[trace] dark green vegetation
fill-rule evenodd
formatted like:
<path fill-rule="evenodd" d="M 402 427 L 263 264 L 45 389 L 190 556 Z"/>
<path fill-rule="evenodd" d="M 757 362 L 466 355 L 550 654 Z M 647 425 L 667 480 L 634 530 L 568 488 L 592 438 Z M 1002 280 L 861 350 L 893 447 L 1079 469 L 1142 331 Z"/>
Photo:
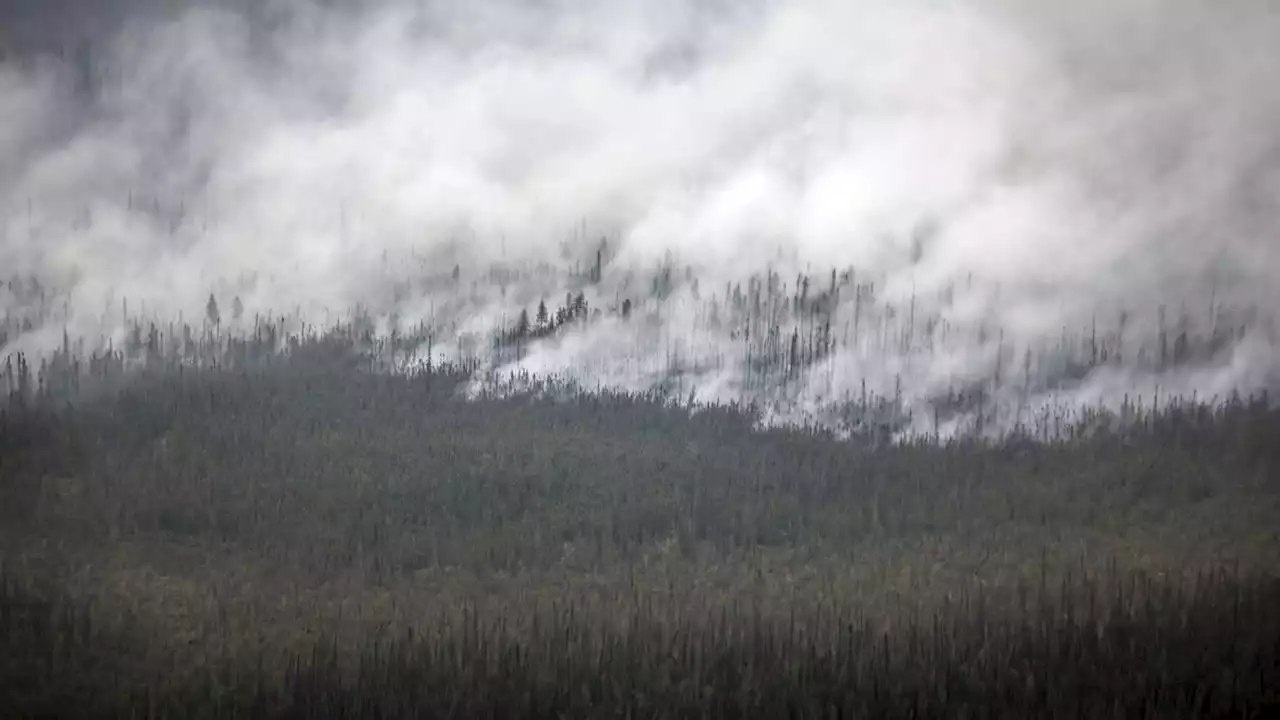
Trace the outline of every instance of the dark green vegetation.
<path fill-rule="evenodd" d="M 414 374 L 369 373 L 333 338 L 296 345 L 287 359 L 203 369 L 170 365 L 43 402 L 10 404 L 0 422 L 0 716 L 388 717 L 1245 717 L 1262 713 L 1280 687 L 1279 413 L 1258 402 L 1168 409 L 1132 425 L 1048 443 L 962 441 L 891 446 L 791 430 L 752 432 L 750 417 L 728 409 L 693 412 L 654 399 L 617 394 L 459 398 L 463 375 L 444 370 Z"/>

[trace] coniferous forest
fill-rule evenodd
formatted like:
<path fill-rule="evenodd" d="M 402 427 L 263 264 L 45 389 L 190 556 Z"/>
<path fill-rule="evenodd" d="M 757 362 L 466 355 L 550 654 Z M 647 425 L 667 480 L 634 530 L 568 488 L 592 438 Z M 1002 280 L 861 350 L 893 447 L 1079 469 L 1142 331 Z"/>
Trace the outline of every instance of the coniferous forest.
<path fill-rule="evenodd" d="M 1280 681 L 1279 415 L 1267 395 L 1208 399 L 1133 397 L 1117 410 L 1078 408 L 992 433 L 971 422 L 966 432 L 893 434 L 900 397 L 852 397 L 840 411 L 845 425 L 761 423 L 764 400 L 701 405 L 664 382 L 644 391 L 584 387 L 575 379 L 515 374 L 500 382 L 475 358 L 435 359 L 429 330 L 380 335 L 365 315 L 325 327 L 244 317 L 242 302 L 211 299 L 198 328 L 134 316 L 124 344 L 90 351 L 68 338 L 40 363 L 21 355 L 6 360 L 7 399 L 1 417 L 0 703 L 5 717 L 1261 717 L 1275 708 Z M 540 308 L 495 331 L 488 352 L 508 352 L 599 316 L 571 293 L 562 308 Z M 751 366 L 785 381 L 794 371 L 785 352 Z M 626 302 L 629 323 L 650 305 Z"/>
<path fill-rule="evenodd" d="M 956 0 L 662 0 L 0 0 L 0 719 L 743 719 L 1170 720 L 1280 718 L 1280 17 L 1275 0 Z"/>

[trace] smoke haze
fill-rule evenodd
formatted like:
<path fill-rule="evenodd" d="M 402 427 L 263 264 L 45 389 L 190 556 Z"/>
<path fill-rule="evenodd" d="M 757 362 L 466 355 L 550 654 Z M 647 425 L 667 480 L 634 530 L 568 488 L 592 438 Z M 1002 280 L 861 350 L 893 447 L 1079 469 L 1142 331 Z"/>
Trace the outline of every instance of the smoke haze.
<path fill-rule="evenodd" d="M 34 275 L 71 289 L 67 324 L 90 338 L 120 331 L 108 309 L 125 297 L 152 312 L 200 316 L 207 296 L 253 271 L 259 282 L 234 286 L 251 314 L 300 307 L 314 318 L 386 295 L 388 258 L 432 258 L 438 273 L 459 265 L 475 279 L 489 263 L 589 263 L 602 236 L 611 243 L 608 276 L 589 298 L 597 308 L 638 293 L 624 279 L 668 261 L 692 267 L 706 295 L 769 267 L 789 283 L 808 269 L 820 291 L 830 268 L 855 267 L 885 302 L 957 323 L 986 321 L 1017 348 L 1130 311 L 1135 335 L 1151 336 L 1157 306 L 1205 318 L 1218 306 L 1260 311 L 1262 319 L 1212 364 L 1154 378 L 1127 367 L 1096 374 L 1079 396 L 1090 400 L 1158 384 L 1207 393 L 1257 390 L 1278 384 L 1270 311 L 1280 306 L 1280 82 L 1280 9 L 1265 0 L 1089 0 L 1067 4 L 972 0 L 816 0 L 695 3 L 677 0 L 411 2 L 107 3 L 6 1 L 0 29 L 0 276 Z M 624 355 L 683 342 L 689 355 L 725 353 L 716 338 L 697 340 L 698 313 L 677 303 L 661 313 L 661 342 L 613 319 L 533 349 L 518 363 L 537 372 L 584 368 L 625 387 L 646 382 Z M 824 397 L 846 393 L 865 379 L 884 391 L 902 379 L 920 395 L 990 372 L 992 353 L 980 348 L 929 355 L 840 352 L 819 372 Z M 500 295 L 476 289 L 453 319 L 456 328 L 492 328 L 564 288 L 536 285 Z M 708 397 L 730 397 L 734 369 L 703 374 L 696 388 Z M 442 312 L 443 302 L 400 298 L 395 310 L 410 321 Z M 56 335 L 36 332 L 10 339 L 10 349 L 35 349 Z"/>

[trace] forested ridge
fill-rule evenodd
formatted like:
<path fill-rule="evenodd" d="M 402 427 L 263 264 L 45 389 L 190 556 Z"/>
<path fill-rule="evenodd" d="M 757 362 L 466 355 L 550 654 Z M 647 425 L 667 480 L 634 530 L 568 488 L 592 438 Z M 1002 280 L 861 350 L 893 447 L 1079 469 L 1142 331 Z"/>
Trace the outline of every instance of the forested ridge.
<path fill-rule="evenodd" d="M 696 407 L 656 394 L 546 388 L 466 397 L 468 369 L 442 365 L 399 373 L 373 372 L 350 333 L 332 332 L 259 363 L 155 366 L 85 395 L 8 405 L 0 424 L 5 546 L 0 628 L 5 715 L 30 716 L 807 717 L 1203 717 L 1260 714 L 1280 685 L 1280 583 L 1277 579 L 1277 414 L 1263 400 L 1171 404 L 1131 422 L 1098 422 L 1057 440 L 957 438 L 884 444 L 872 435 L 838 439 L 820 428 L 758 428 L 749 407 Z"/>
<path fill-rule="evenodd" d="M 1275 232 L 1280 170 L 1280 17 L 1270 0 L 1025 3 L 990 0 L 559 1 L 477 0 L 0 0 L 0 720 L 11 718 L 1269 718 L 1280 708 L 1280 252 Z"/>

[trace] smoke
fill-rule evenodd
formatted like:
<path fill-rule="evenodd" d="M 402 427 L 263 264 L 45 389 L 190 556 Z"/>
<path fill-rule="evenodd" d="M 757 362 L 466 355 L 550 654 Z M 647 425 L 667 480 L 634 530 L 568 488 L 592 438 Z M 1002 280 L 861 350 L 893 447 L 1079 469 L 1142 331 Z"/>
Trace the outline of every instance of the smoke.
<path fill-rule="evenodd" d="M 607 278 L 587 292 L 596 308 L 647 293 L 642 273 L 664 262 L 693 268 L 705 296 L 769 267 L 795 288 L 796 273 L 813 270 L 816 296 L 829 268 L 856 267 L 859 279 L 877 279 L 876 301 L 902 323 L 907 312 L 1003 331 L 1008 345 L 922 353 L 857 344 L 810 371 L 811 400 L 845 394 L 869 378 L 882 393 L 901 383 L 922 397 L 989 374 L 1005 354 L 1042 346 L 1046 337 L 1130 312 L 1130 333 L 1153 343 L 1157 307 L 1204 316 L 1218 306 L 1270 310 L 1280 305 L 1280 84 L 1280 10 L 1264 0 L 1091 0 L 1066 4 L 971 0 L 812 0 L 709 3 L 669 0 L 320 3 L 119 3 L 68 27 L 66 0 L 27 5 L 5 24 L 18 29 L 0 73 L 0 275 L 34 275 L 68 288 L 66 324 L 85 337 L 118 332 L 120 299 L 155 313 L 199 317 L 210 291 L 241 294 L 249 312 L 337 313 L 386 294 L 388 267 L 424 257 L 439 274 L 458 264 L 476 281 L 489 263 L 589 262 L 602 235 L 611 241 Z M 705 332 L 685 286 L 669 309 L 654 309 L 657 336 L 613 320 L 528 348 L 517 364 L 542 373 L 590 365 L 611 382 L 644 387 L 653 375 L 626 358 L 638 352 L 708 358 L 736 352 Z M 395 311 L 407 320 L 452 312 L 453 327 L 490 328 L 565 290 L 554 282 L 532 280 L 510 289 L 472 288 L 466 302 L 400 297 Z M 1261 323 L 1245 342 L 1184 379 L 1188 389 L 1241 385 L 1244 392 L 1276 384 L 1274 333 Z M 721 363 L 693 388 L 722 399 L 734 393 L 741 368 Z M 1134 384 L 1110 371 L 1081 396 Z M 13 348 L 35 348 L 53 336 L 34 332 L 10 341 Z M 847 325 L 853 310 L 846 293 L 831 318 Z"/>

